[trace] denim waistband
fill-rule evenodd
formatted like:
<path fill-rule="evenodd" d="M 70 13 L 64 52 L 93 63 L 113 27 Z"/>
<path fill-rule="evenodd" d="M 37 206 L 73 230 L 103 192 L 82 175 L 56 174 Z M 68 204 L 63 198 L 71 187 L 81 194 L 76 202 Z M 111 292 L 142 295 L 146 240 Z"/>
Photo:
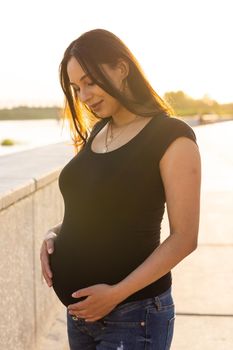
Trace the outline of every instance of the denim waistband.
<path fill-rule="evenodd" d="M 166 291 L 154 297 L 133 301 L 124 303 L 118 305 L 115 310 L 120 310 L 130 305 L 133 305 L 148 306 L 154 303 L 159 304 L 165 299 L 169 296 L 170 296 L 172 291 L 172 287 L 170 286 Z"/>

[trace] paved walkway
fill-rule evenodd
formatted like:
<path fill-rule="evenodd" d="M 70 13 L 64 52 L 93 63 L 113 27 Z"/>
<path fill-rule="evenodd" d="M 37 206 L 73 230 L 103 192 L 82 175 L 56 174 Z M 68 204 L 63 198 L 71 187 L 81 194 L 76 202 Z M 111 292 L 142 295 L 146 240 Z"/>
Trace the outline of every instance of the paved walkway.
<path fill-rule="evenodd" d="M 233 234 L 233 222 L 231 218 L 233 211 L 233 158 L 232 154 L 233 146 L 233 121 L 208 125 L 194 128 L 197 136 L 202 160 L 202 179 L 201 212 L 199 238 L 199 246 L 194 252 L 173 269 L 173 294 L 176 306 L 176 316 L 174 337 L 171 350 L 233 350 Z M 40 347 L 36 350 L 68 350 L 64 308 L 60 307 L 57 317 L 47 333 L 41 341 Z M 169 229 L 166 216 L 163 223 L 162 236 L 164 240 Z"/>

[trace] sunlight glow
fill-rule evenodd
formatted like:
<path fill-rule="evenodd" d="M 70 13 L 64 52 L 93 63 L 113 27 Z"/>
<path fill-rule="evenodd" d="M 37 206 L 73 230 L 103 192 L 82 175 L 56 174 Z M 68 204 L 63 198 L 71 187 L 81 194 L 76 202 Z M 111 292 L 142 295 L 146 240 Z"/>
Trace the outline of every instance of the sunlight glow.
<path fill-rule="evenodd" d="M 232 90 L 233 72 L 232 64 L 233 60 L 233 51 L 231 43 L 231 38 L 233 30 L 232 11 L 233 4 L 231 0 L 211 1 L 161 0 L 128 1 L 118 0 L 111 9 L 107 0 L 89 1 L 89 3 L 72 0 L 62 0 L 57 2 L 42 0 L 23 0 L 19 2 L 15 0 L 7 0 L 2 7 L 0 30 L 3 34 L 1 39 L 0 90 L 0 107 L 19 105 L 62 105 L 63 97 L 58 78 L 58 67 L 65 49 L 69 43 L 85 31 L 96 28 L 102 28 L 110 30 L 120 37 L 129 47 L 141 64 L 149 80 L 155 89 L 161 96 L 167 91 L 173 91 L 182 90 L 193 98 L 200 98 L 206 94 L 221 103 L 228 102 L 233 102 Z"/>

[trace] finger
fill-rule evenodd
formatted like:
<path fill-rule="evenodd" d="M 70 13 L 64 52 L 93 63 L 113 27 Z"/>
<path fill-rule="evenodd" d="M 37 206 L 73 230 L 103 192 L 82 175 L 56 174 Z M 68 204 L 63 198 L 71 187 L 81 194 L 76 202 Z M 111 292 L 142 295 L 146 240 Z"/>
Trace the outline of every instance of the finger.
<path fill-rule="evenodd" d="M 43 258 L 42 262 L 43 266 L 43 268 L 47 276 L 51 279 L 53 276 L 50 266 L 48 257 L 46 254 Z"/>
<path fill-rule="evenodd" d="M 73 311 L 69 311 L 67 312 L 71 315 L 73 315 L 79 318 L 93 317 L 93 315 L 88 314 L 87 310 L 79 311 L 81 310 L 71 310 Z"/>
<path fill-rule="evenodd" d="M 46 251 L 47 249 L 48 254 L 52 254 L 54 251 L 54 238 L 47 238 L 49 239 L 45 239 L 46 247 Z"/>
<path fill-rule="evenodd" d="M 51 278 L 47 275 L 45 270 L 44 269 L 42 265 L 41 267 L 41 277 L 42 281 L 45 280 L 45 281 L 48 285 L 49 287 L 52 286 L 52 282 Z"/>
<path fill-rule="evenodd" d="M 46 273 L 44 269 L 42 269 L 42 275 L 48 286 L 51 287 L 53 283 L 52 282 L 52 281 Z"/>
<path fill-rule="evenodd" d="M 88 322 L 86 323 L 90 322 L 94 322 L 102 318 L 100 317 L 92 317 L 88 318 L 85 318 L 85 322 Z"/>
<path fill-rule="evenodd" d="M 73 293 L 72 292 L 72 297 L 75 298 L 79 298 L 84 296 L 88 296 L 92 294 L 92 288 L 90 287 L 86 287 L 88 288 L 84 288 L 77 291 Z"/>
<path fill-rule="evenodd" d="M 53 239 L 54 239 L 58 236 L 57 235 L 54 231 L 49 230 L 46 234 L 44 238 L 44 240 Z"/>
<path fill-rule="evenodd" d="M 41 269 L 43 276 L 47 283 L 47 284 L 51 285 L 52 283 L 51 275 L 49 275 L 45 267 L 44 260 L 42 260 L 41 263 Z"/>
<path fill-rule="evenodd" d="M 46 248 L 45 245 L 42 247 L 41 254 L 41 262 L 42 268 L 46 275 L 47 276 L 50 278 L 52 278 L 52 272 L 50 266 L 49 260 L 49 256 Z"/>
<path fill-rule="evenodd" d="M 86 304 L 83 300 L 83 302 L 79 302 L 74 304 L 68 305 L 68 310 L 72 311 L 79 312 L 83 310 L 87 309 L 87 308 L 89 305 L 90 304 L 86 302 Z"/>

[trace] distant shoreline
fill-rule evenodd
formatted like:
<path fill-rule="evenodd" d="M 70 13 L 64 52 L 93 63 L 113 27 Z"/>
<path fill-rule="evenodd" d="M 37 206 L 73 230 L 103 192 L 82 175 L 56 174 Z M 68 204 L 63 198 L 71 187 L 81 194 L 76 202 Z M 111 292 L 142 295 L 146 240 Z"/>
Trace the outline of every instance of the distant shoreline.
<path fill-rule="evenodd" d="M 62 109 L 58 107 L 27 107 L 21 106 L 23 107 L 17 107 L 10 109 L 0 109 L 0 121 L 7 120 L 9 121 L 14 120 L 28 120 L 47 119 L 53 119 L 60 120 L 61 118 L 62 113 Z"/>
<path fill-rule="evenodd" d="M 166 92 L 162 98 L 171 108 L 177 117 L 199 119 L 201 124 L 210 119 L 212 120 L 219 121 L 228 119 L 231 120 L 233 116 L 233 102 L 229 103 L 220 103 L 206 96 L 200 99 L 194 99 L 180 90 L 178 91 L 174 91 Z M 18 120 L 41 119 L 55 119 L 59 120 L 63 119 L 63 106 L 58 105 L 38 107 L 30 107 L 26 105 L 16 106 L 18 107 L 0 109 L 0 120 Z"/>
<path fill-rule="evenodd" d="M 32 107 L 20 106 L 22 107 L 17 107 L 10 109 L 0 109 L 0 121 L 26 120 L 52 119 L 59 121 L 63 118 L 62 113 L 63 109 L 60 107 Z M 233 115 L 228 113 L 222 113 L 220 110 L 218 115 L 210 112 L 208 113 L 199 113 L 195 111 L 195 113 L 185 113 L 185 110 L 177 113 L 177 117 L 192 119 L 200 119 L 201 122 L 205 123 L 211 119 L 215 119 L 215 122 L 223 120 L 232 119 Z"/>

